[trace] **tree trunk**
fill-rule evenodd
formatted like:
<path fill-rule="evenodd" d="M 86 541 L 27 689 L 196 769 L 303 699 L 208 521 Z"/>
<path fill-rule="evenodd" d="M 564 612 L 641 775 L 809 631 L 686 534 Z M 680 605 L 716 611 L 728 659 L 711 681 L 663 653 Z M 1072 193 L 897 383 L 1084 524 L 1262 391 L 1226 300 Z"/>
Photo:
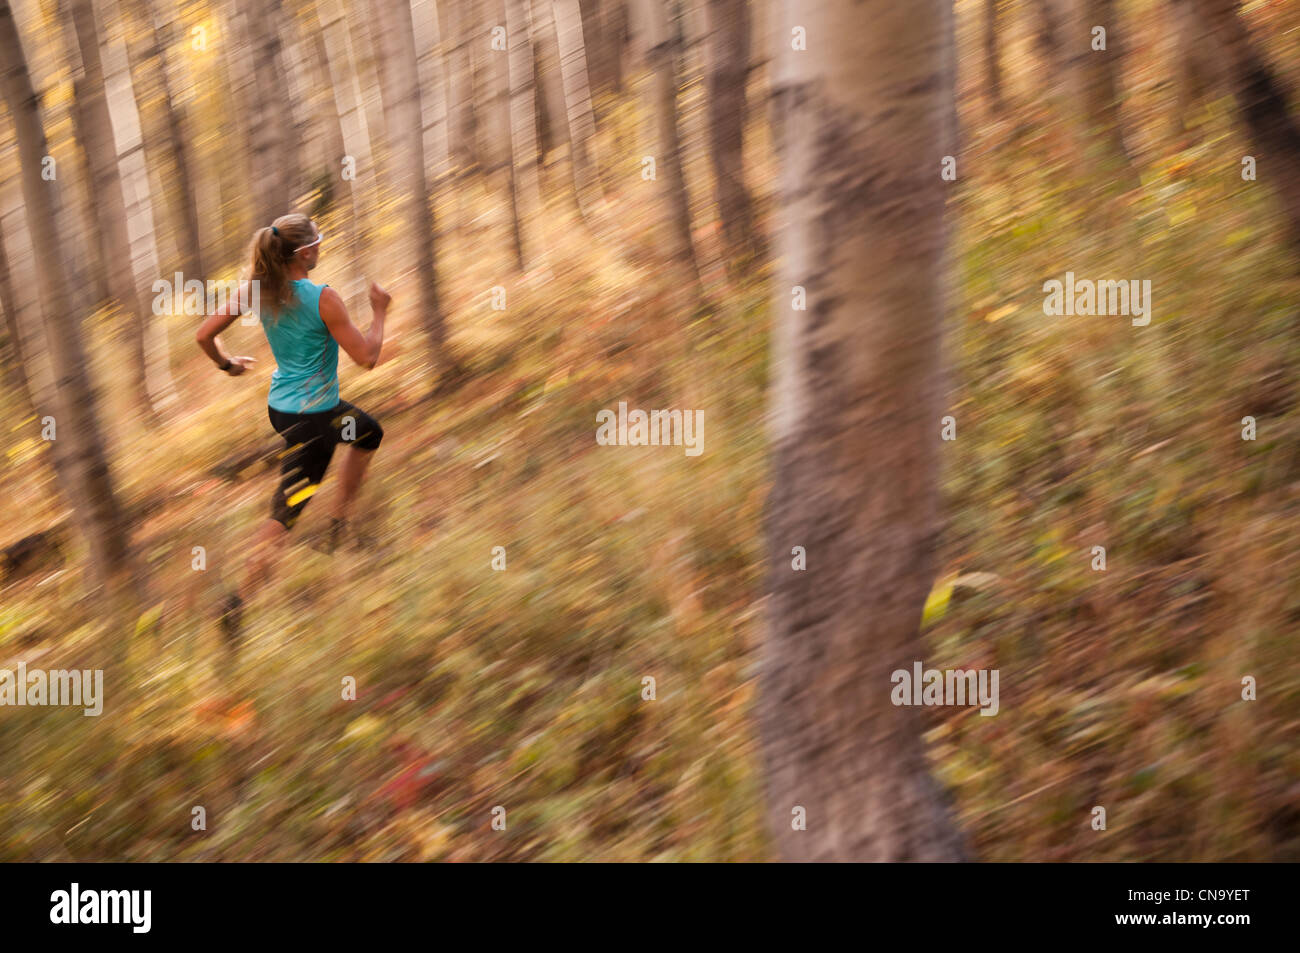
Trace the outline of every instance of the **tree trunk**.
<path fill-rule="evenodd" d="M 308 75 L 313 79 L 313 110 L 317 120 L 321 142 L 320 167 L 317 171 L 323 191 L 321 206 L 330 207 L 340 200 L 346 206 L 352 232 L 358 227 L 354 215 L 352 182 L 342 178 L 344 157 L 347 153 L 344 126 L 330 72 L 330 55 L 326 45 L 323 29 L 304 26 Z"/>
<path fill-rule="evenodd" d="M 24 405 L 27 414 L 35 415 L 37 405 L 32 385 L 28 378 L 24 358 L 25 352 L 22 329 L 20 324 L 19 311 L 20 306 L 16 296 L 5 245 L 2 222 L 0 222 L 0 309 L 3 309 L 6 346 L 3 358 L 5 366 L 5 376 L 8 387 Z"/>
<path fill-rule="evenodd" d="M 308 72 L 303 59 L 303 44 L 298 34 L 296 18 L 286 9 L 281 9 L 276 16 L 266 19 L 262 28 L 278 30 L 284 83 L 280 100 L 281 120 L 287 127 L 286 133 L 294 159 L 285 161 L 289 207 L 297 210 L 301 198 L 312 191 L 312 167 L 319 153 L 319 141 L 313 134 L 313 113 L 309 105 L 311 94 L 307 78 Z"/>
<path fill-rule="evenodd" d="M 626 68 L 624 58 L 628 51 L 631 28 L 630 4 L 639 0 L 591 0 L 600 23 L 601 48 L 605 66 L 602 82 L 605 89 L 615 95 L 621 95 L 624 91 Z"/>
<path fill-rule="evenodd" d="M 414 0 L 425 8 L 416 12 L 410 0 L 377 0 L 383 47 L 382 69 L 385 83 L 390 93 L 386 100 L 396 153 L 392 165 L 398 173 L 399 190 L 409 215 L 407 233 L 414 247 L 419 291 L 418 309 L 424 330 L 429 340 L 435 367 L 444 368 L 446 364 L 444 325 L 437 284 L 433 205 L 436 197 L 430 191 L 425 159 L 426 116 L 432 126 L 433 114 L 424 110 L 417 60 L 416 27 L 420 16 L 430 12 L 426 0 Z"/>
<path fill-rule="evenodd" d="M 636 29 L 640 36 L 638 45 L 650 74 L 650 98 L 647 111 L 653 119 L 656 143 L 650 154 L 654 156 L 656 165 L 656 182 L 664 195 L 665 237 L 668 258 L 685 269 L 693 282 L 698 283 L 698 272 L 692 239 L 689 197 L 684 175 L 677 109 L 677 92 L 679 84 L 679 35 L 669 17 L 668 0 L 637 0 L 639 17 Z"/>
<path fill-rule="evenodd" d="M 709 46 L 708 91 L 709 126 L 716 197 L 729 263 L 748 265 L 756 254 L 751 199 L 744 181 L 743 135 L 747 116 L 746 88 L 747 84 L 751 27 L 747 0 L 708 0 L 708 42 Z"/>
<path fill-rule="evenodd" d="M 1218 37 L 1226 55 L 1229 81 L 1255 155 L 1259 177 L 1272 183 L 1289 226 L 1290 238 L 1300 245 L 1300 122 L 1289 112 L 1286 91 L 1250 37 L 1248 29 L 1239 14 L 1235 0 L 1197 0 L 1197 7 L 1207 32 Z"/>
<path fill-rule="evenodd" d="M 526 0 L 504 0 L 508 47 L 508 67 L 510 98 L 510 132 L 516 216 L 523 270 L 531 270 L 539 259 L 537 244 L 531 236 L 539 234 L 542 228 L 537 166 L 537 149 L 534 95 L 533 57 L 529 34 L 529 20 Z"/>
<path fill-rule="evenodd" d="M 129 567 L 126 529 L 116 495 L 97 416 L 96 405 L 82 342 L 82 312 L 67 283 L 62 257 L 65 244 L 56 224 L 58 200 L 57 180 L 42 180 L 42 163 L 49 150 L 9 0 L 0 0 L 0 56 L 3 94 L 13 121 L 19 148 L 25 212 L 39 266 L 36 270 L 42 296 L 47 348 L 60 389 L 56 441 L 66 441 L 76 487 L 70 500 L 78 515 L 77 522 L 89 545 L 92 573 L 99 582 L 117 590 Z"/>
<path fill-rule="evenodd" d="M 363 108 L 360 82 L 355 68 L 349 28 L 341 0 L 321 0 L 315 5 L 326 54 L 327 66 L 344 152 L 335 158 L 330 180 L 339 184 L 345 194 L 349 209 L 350 231 L 348 238 L 349 257 L 362 274 L 368 274 L 371 258 L 370 245 L 365 239 L 367 220 L 364 210 L 372 205 L 376 191 L 374 187 L 375 174 L 368 120 Z M 351 311 L 358 312 L 366 302 L 365 281 L 354 281 L 345 296 Z"/>
<path fill-rule="evenodd" d="M 349 30 L 354 57 L 352 63 L 363 93 L 362 105 L 366 115 L 372 143 L 379 146 L 372 151 L 372 161 L 376 167 L 376 174 L 379 181 L 386 181 L 387 142 L 393 131 L 389 129 L 385 118 L 384 91 L 379 78 L 380 41 L 375 37 L 369 17 L 361 15 L 358 22 L 349 22 Z M 357 5 L 345 1 L 344 6 L 347 17 L 351 18 Z"/>
<path fill-rule="evenodd" d="M 448 91 L 448 145 L 451 165 L 458 179 L 478 162 L 474 144 L 475 106 L 470 49 L 470 45 L 474 40 L 473 15 L 464 2 L 443 2 L 439 8 L 442 19 L 442 35 L 450 38 L 451 45 L 447 55 Z"/>
<path fill-rule="evenodd" d="M 997 114 L 1003 113 L 1005 109 L 1001 80 L 1001 73 L 999 61 L 999 32 L 1001 24 L 999 0 L 985 0 L 984 6 L 983 35 L 985 83 L 992 111 Z"/>
<path fill-rule="evenodd" d="M 151 125 L 146 139 L 152 165 L 170 170 L 173 183 L 169 203 L 177 255 L 176 264 L 188 277 L 203 278 L 202 233 L 192 170 L 192 136 L 187 130 L 188 116 L 174 95 L 169 60 L 169 50 L 174 34 L 174 25 L 168 17 L 161 16 L 149 0 L 132 0 L 129 7 L 141 39 L 132 45 L 134 62 L 143 65 L 152 81 L 137 85 L 137 105 L 143 122 L 146 115 L 144 101 L 156 93 L 161 102 L 162 120 Z"/>
<path fill-rule="evenodd" d="M 22 390 L 34 419 L 31 423 L 34 432 L 40 431 L 45 416 L 59 417 L 61 404 L 47 346 L 37 283 L 37 268 L 21 194 L 13 194 L 7 183 L 0 191 L 0 253 L 0 269 L 7 277 L 7 287 L 0 287 L 12 350 L 19 363 Z M 77 481 L 74 474 L 75 463 L 71 455 L 72 447 L 68 441 L 55 439 L 49 445 L 51 463 L 59 502 L 68 509 L 77 498 Z M 14 182 L 17 191 L 21 191 L 20 183 Z"/>
<path fill-rule="evenodd" d="M 129 273 L 137 290 L 150 288 L 162 270 L 156 240 L 155 207 L 122 19 L 115 0 L 103 0 L 107 20 L 102 48 L 107 100 L 124 197 L 126 222 L 130 246 Z M 135 337 L 143 358 L 147 393 L 152 407 L 164 408 L 177 400 L 171 373 L 168 330 L 165 315 L 155 314 L 149 297 L 141 292 L 140 299 L 151 303 L 136 313 Z"/>
<path fill-rule="evenodd" d="M 1131 165 L 1131 158 L 1124 143 L 1120 108 L 1121 70 L 1125 41 L 1113 0 L 1082 0 L 1080 13 L 1074 19 L 1075 28 L 1068 38 L 1069 45 L 1078 44 L 1081 50 L 1076 61 L 1080 69 L 1075 81 L 1081 86 L 1079 100 L 1084 105 L 1085 133 L 1087 140 L 1098 142 L 1105 157 Z M 1105 27 L 1106 50 L 1094 50 L 1092 31 L 1097 26 Z"/>
<path fill-rule="evenodd" d="M 242 20 L 242 26 L 236 33 L 244 45 L 245 53 L 240 57 L 243 86 L 242 104 L 248 136 L 247 143 L 252 162 L 252 188 L 254 228 L 267 227 L 276 219 L 292 210 L 295 149 L 290 147 L 287 134 L 292 128 L 292 119 L 286 116 L 286 80 L 282 57 L 280 23 L 282 16 L 277 1 L 265 6 L 252 0 L 237 0 L 237 19 Z"/>
<path fill-rule="evenodd" d="M 20 181 L 16 179 L 0 186 L 0 242 L 5 243 L 4 266 L 9 278 L 9 287 L 0 289 L 5 308 L 6 323 L 12 348 L 20 361 L 23 379 L 32 410 L 39 416 L 56 413 L 55 378 L 46 349 L 34 253 L 26 220 L 27 211 L 23 204 Z"/>
<path fill-rule="evenodd" d="M 147 174 L 143 166 L 138 126 L 124 52 L 116 46 L 110 74 L 113 90 L 108 90 L 92 0 L 69 0 L 71 59 L 81 65 L 74 81 L 74 126 L 85 156 L 91 191 L 92 216 L 97 225 L 100 255 L 108 271 L 111 290 L 127 316 L 126 333 L 132 356 L 131 384 L 139 411 L 148 425 L 157 425 L 157 404 L 173 398 L 164 329 L 155 328 L 151 307 L 140 291 L 135 265 L 137 254 L 147 255 L 153 247 L 151 215 L 147 199 Z M 136 124 L 123 138 L 121 150 L 110 104 L 110 94 L 118 103 L 119 127 L 128 108 Z M 127 209 L 122 154 L 130 155 L 133 207 Z M 140 174 L 144 173 L 144 196 L 140 195 Z M 155 251 L 153 274 L 158 273 Z M 133 255 L 133 230 L 137 246 Z"/>
<path fill-rule="evenodd" d="M 548 165 L 547 160 L 555 151 L 568 142 L 565 99 L 556 27 L 551 0 L 527 0 L 531 42 L 534 59 L 534 73 L 538 89 L 537 104 L 538 151 L 544 167 Z"/>
<path fill-rule="evenodd" d="M 950 861 L 964 858 L 964 847 L 943 796 L 929 775 L 917 710 L 891 704 L 891 673 L 924 658 L 918 622 L 935 573 L 941 404 L 941 339 L 948 260 L 939 160 L 951 139 L 951 31 L 944 0 L 827 0 L 801 14 L 816 51 L 793 51 L 779 29 L 774 64 L 774 134 L 781 173 L 774 340 L 773 487 L 766 520 L 771 600 L 764 645 L 758 712 L 766 760 L 769 819 L 780 857 L 798 861 Z M 807 310 L 792 310 L 792 287 L 806 288 Z M 805 548 L 808 571 L 792 569 L 792 548 Z M 806 830 L 794 829 L 801 808 L 806 814 Z"/>
<path fill-rule="evenodd" d="M 450 172 L 450 152 L 448 122 L 446 59 L 436 0 L 409 0 L 410 16 L 413 20 L 416 55 L 417 94 L 421 105 L 420 117 L 424 140 L 423 145 L 426 175 L 435 188 Z"/>
<path fill-rule="evenodd" d="M 566 113 L 571 165 L 579 208 L 585 219 L 590 217 L 600 196 L 600 187 L 594 155 L 595 143 L 595 126 L 588 77 L 586 49 L 578 0 L 554 0 L 553 8 Z"/>
<path fill-rule="evenodd" d="M 1039 60 L 1038 67 L 1047 81 L 1049 87 L 1055 85 L 1055 78 L 1060 75 L 1059 64 L 1061 49 L 1062 14 L 1057 0 L 1031 0 L 1030 8 L 1034 17 L 1035 39 Z M 1057 70 L 1053 71 L 1052 66 L 1058 66 Z"/>
<path fill-rule="evenodd" d="M 591 89 L 593 95 L 599 90 L 607 88 L 610 84 L 604 47 L 604 34 L 599 0 L 574 0 L 580 19 L 580 29 L 586 45 L 586 58 Z M 557 20 L 561 17 L 557 9 Z"/>

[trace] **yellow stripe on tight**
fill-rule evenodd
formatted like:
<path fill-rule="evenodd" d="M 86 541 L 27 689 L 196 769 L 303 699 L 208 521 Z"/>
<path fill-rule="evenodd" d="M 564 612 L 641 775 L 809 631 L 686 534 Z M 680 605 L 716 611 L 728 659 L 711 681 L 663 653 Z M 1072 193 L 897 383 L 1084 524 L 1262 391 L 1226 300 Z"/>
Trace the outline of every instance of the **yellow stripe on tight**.
<path fill-rule="evenodd" d="M 310 498 L 315 493 L 318 488 L 319 484 L 310 484 L 287 498 L 287 506 L 292 507 L 305 500 Z"/>

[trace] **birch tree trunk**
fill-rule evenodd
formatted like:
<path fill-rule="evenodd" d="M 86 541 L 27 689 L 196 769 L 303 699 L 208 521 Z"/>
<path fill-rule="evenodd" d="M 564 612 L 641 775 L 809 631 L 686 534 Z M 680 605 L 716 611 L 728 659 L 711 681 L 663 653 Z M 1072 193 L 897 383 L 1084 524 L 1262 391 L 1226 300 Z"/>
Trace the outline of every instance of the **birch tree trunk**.
<path fill-rule="evenodd" d="M 140 291 L 137 256 L 147 256 L 152 248 L 152 222 L 147 203 L 148 186 L 137 126 L 122 138 L 130 163 L 131 208 L 126 201 L 126 171 L 119 160 L 120 154 L 111 101 L 118 105 L 118 127 L 122 125 L 127 107 L 134 118 L 134 104 L 123 50 L 115 46 L 116 55 L 109 64 L 113 77 L 112 90 L 108 89 L 92 0 L 68 0 L 71 57 L 81 65 L 74 81 L 74 125 L 86 159 L 93 219 L 96 223 L 101 257 L 107 267 L 111 291 L 127 316 L 126 334 L 132 357 L 131 385 L 139 411 L 147 424 L 157 425 L 157 403 L 172 398 L 165 334 L 156 334 L 151 307 Z M 157 259 L 154 251 L 152 274 L 158 276 Z"/>
<path fill-rule="evenodd" d="M 943 0 L 827 0 L 810 8 L 786 2 L 787 21 L 807 28 L 807 50 L 791 50 L 789 33 L 775 29 L 773 120 L 780 171 L 773 361 L 773 488 L 766 519 L 770 605 L 763 650 L 758 713 L 766 763 L 768 814 L 776 848 L 782 859 L 798 861 L 950 861 L 964 858 L 962 839 L 928 770 L 917 709 L 891 704 L 891 673 L 925 657 L 917 626 L 935 572 L 941 404 L 941 340 L 948 256 L 939 160 L 951 142 L 951 24 Z M 807 571 L 792 568 L 792 548 L 804 547 Z M 806 292 L 806 309 L 795 310 L 792 288 Z"/>
<path fill-rule="evenodd" d="M 9 285 L 0 289 L 11 346 L 19 362 L 23 391 L 34 419 L 31 423 L 32 428 L 43 428 L 43 419 L 53 415 L 57 421 L 61 412 L 61 403 L 46 341 L 35 258 L 19 181 L 4 184 L 0 192 L 0 257 Z M 77 497 L 78 485 L 69 441 L 55 439 L 49 443 L 51 463 L 60 502 L 71 510 Z"/>
<path fill-rule="evenodd" d="M 474 101 L 473 78 L 469 48 L 474 35 L 471 25 L 474 19 L 465 2 L 443 2 L 439 7 L 443 36 L 449 39 L 446 53 L 448 118 L 448 147 L 451 165 L 458 179 L 478 162 L 474 147 Z"/>
<path fill-rule="evenodd" d="M 37 99 L 27 71 L 26 61 L 9 0 L 0 0 L 0 85 L 14 125 L 19 148 L 25 211 L 39 268 L 35 269 L 42 297 L 46 344 L 58 383 L 57 441 L 65 441 L 75 483 L 69 502 L 76 508 L 78 526 L 89 546 L 93 576 L 101 583 L 118 590 L 129 564 L 126 529 L 113 484 L 82 342 L 82 307 L 69 290 L 62 258 L 64 241 L 58 230 L 58 180 L 43 181 L 41 170 L 48 148 Z"/>
<path fill-rule="evenodd" d="M 692 239 L 689 196 L 684 175 L 677 109 L 679 35 L 669 20 L 667 0 L 637 0 L 639 18 L 635 29 L 641 35 L 638 45 L 650 74 L 650 99 L 647 110 L 654 119 L 655 147 L 649 152 L 655 157 L 657 182 L 662 194 L 665 213 L 664 239 L 669 260 L 683 267 L 693 282 L 698 283 L 698 271 Z"/>
<path fill-rule="evenodd" d="M 517 270 L 524 273 L 528 266 L 525 249 L 516 170 L 512 148 L 508 29 L 505 22 L 505 7 L 502 0 L 480 0 L 479 10 L 480 34 L 474 45 L 476 89 L 484 88 L 489 105 L 485 111 L 485 121 L 479 128 L 479 146 L 481 155 L 487 160 L 489 176 L 503 178 L 508 206 L 511 249 Z M 477 73 L 482 70 L 482 84 L 478 80 Z"/>
<path fill-rule="evenodd" d="M 1085 0 L 1083 7 L 1083 21 L 1075 20 L 1076 28 L 1087 35 L 1087 55 L 1082 61 L 1084 69 L 1081 79 L 1088 132 L 1098 139 L 1108 154 L 1127 163 L 1131 162 L 1123 137 L 1120 108 L 1121 70 L 1125 40 L 1113 0 Z M 1094 49 L 1093 29 L 1099 26 L 1105 28 L 1106 49 Z"/>
<path fill-rule="evenodd" d="M 144 123 L 146 112 L 142 101 L 155 90 L 161 101 L 162 121 L 153 125 L 145 136 L 151 164 L 156 168 L 168 169 L 174 178 L 169 203 L 177 256 L 176 263 L 189 277 L 202 278 L 204 274 L 202 255 L 202 236 L 192 168 L 192 134 L 187 130 L 188 115 L 173 93 L 169 48 L 175 35 L 172 21 L 159 15 L 150 0 L 132 0 L 129 8 L 141 38 L 128 49 L 129 58 L 142 65 L 154 84 L 137 85 L 137 109 Z"/>
<path fill-rule="evenodd" d="M 552 0 L 526 0 L 537 90 L 537 107 L 538 151 L 544 168 L 552 153 L 568 142 L 565 100 L 557 35 Z"/>
<path fill-rule="evenodd" d="M 1005 106 L 1002 90 L 999 56 L 999 34 L 1001 23 L 999 0 L 985 0 L 984 6 L 983 33 L 983 42 L 985 85 L 992 111 L 997 114 L 1004 112 Z"/>
<path fill-rule="evenodd" d="M 25 351 L 22 329 L 19 322 L 19 306 L 4 241 L 3 220 L 0 218 L 0 307 L 3 311 L 6 346 L 4 357 L 6 384 L 25 406 L 27 413 L 36 415 L 36 402 L 32 384 L 28 378 L 24 357 Z"/>
<path fill-rule="evenodd" d="M 311 169 L 320 155 L 321 141 L 313 133 L 313 113 L 309 106 L 311 95 L 308 84 L 308 71 L 303 60 L 303 43 L 298 34 L 296 18 L 287 10 L 282 9 L 277 16 L 268 19 L 261 28 L 278 30 L 284 83 L 279 101 L 281 116 L 280 120 L 286 127 L 287 146 L 290 151 L 282 160 L 286 166 L 288 204 L 285 209 L 297 208 L 298 198 L 311 192 Z"/>
<path fill-rule="evenodd" d="M 510 98 L 510 132 L 516 219 L 518 223 L 520 257 L 525 271 L 531 270 L 539 261 L 541 242 L 533 236 L 541 235 L 543 224 L 540 220 L 540 199 L 537 164 L 537 141 L 535 119 L 533 57 L 530 39 L 527 0 L 504 0 L 508 47 L 508 67 Z"/>
<path fill-rule="evenodd" d="M 106 88 L 116 158 L 125 200 L 125 216 L 130 247 L 129 272 L 142 301 L 150 303 L 136 314 L 136 337 L 143 356 L 147 394 L 153 408 L 165 408 L 177 400 L 170 367 L 170 350 L 166 317 L 155 313 L 147 291 L 161 274 L 161 264 L 157 247 L 154 201 L 122 20 L 115 0 L 102 0 L 107 19 L 102 49 Z"/>
<path fill-rule="evenodd" d="M 579 208 L 584 218 L 590 218 L 600 197 L 600 187 L 595 158 L 595 124 L 590 91 L 582 18 L 577 0 L 554 0 L 554 16 L 559 52 L 559 64 L 563 85 L 572 171 Z"/>
<path fill-rule="evenodd" d="M 444 325 L 436 274 L 434 197 L 430 192 L 425 159 L 426 115 L 432 127 L 433 115 L 422 108 L 422 90 L 418 74 L 416 40 L 419 18 L 431 12 L 426 0 L 376 0 L 382 14 L 383 70 L 390 95 L 386 100 L 396 153 L 392 167 L 398 171 L 399 187 L 408 214 L 407 233 L 414 247 L 419 293 L 418 308 L 423 328 L 429 340 L 435 367 L 443 368 L 446 364 Z"/>
<path fill-rule="evenodd" d="M 729 263 L 748 263 L 755 253 L 751 200 L 744 179 L 743 139 L 747 113 L 746 85 L 749 72 L 750 20 L 747 0 L 708 0 L 708 94 L 709 128 L 716 197 Z"/>
<path fill-rule="evenodd" d="M 292 209 L 295 148 L 289 148 L 288 136 L 293 121 L 286 114 L 288 107 L 280 28 L 281 14 L 277 0 L 266 6 L 252 0 L 236 0 L 237 20 L 241 21 L 236 33 L 245 48 L 239 59 L 242 66 L 238 71 L 243 90 L 242 99 L 253 178 L 251 184 L 255 228 L 265 227 Z"/>
<path fill-rule="evenodd" d="M 365 275 L 369 273 L 370 245 L 365 240 L 367 220 L 364 210 L 373 204 L 377 191 L 368 120 L 362 104 L 362 92 L 357 72 L 353 67 L 354 59 L 349 28 L 341 0 L 317 0 L 316 11 L 327 58 L 327 67 L 345 154 L 336 157 L 331 171 L 332 181 L 338 183 L 345 194 L 350 212 L 349 256 Z M 345 296 L 351 310 L 359 314 L 366 300 L 366 286 L 364 280 L 353 280 Z"/>
<path fill-rule="evenodd" d="M 330 72 L 330 54 L 327 48 L 323 29 L 303 26 L 308 71 L 313 83 L 313 111 L 316 116 L 321 142 L 320 171 L 323 177 L 324 203 L 332 206 L 337 200 L 345 206 L 352 231 L 358 227 L 354 215 L 352 182 L 341 178 L 346 151 L 344 126 Z"/>
<path fill-rule="evenodd" d="M 436 0 L 409 0 L 410 16 L 413 22 L 416 61 L 417 89 L 421 110 L 420 114 L 426 175 L 434 188 L 448 176 L 451 170 L 447 94 L 448 84 L 446 56 Z M 450 0 L 442 0 L 445 6 Z"/>

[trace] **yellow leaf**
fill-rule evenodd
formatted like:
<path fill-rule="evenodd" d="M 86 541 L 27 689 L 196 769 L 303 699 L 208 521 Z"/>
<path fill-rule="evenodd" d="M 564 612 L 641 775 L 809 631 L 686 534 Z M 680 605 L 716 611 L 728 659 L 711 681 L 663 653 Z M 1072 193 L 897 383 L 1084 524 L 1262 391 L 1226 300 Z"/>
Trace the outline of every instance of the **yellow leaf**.
<path fill-rule="evenodd" d="M 953 586 L 951 576 L 950 578 L 937 582 L 927 598 L 923 611 L 922 628 L 940 620 L 946 612 L 950 601 Z"/>

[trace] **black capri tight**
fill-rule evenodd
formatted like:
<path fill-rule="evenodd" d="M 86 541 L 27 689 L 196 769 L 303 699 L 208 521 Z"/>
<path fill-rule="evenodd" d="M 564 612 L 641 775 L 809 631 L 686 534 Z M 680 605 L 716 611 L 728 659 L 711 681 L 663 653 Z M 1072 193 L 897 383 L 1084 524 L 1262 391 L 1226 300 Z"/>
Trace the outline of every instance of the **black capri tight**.
<path fill-rule="evenodd" d="M 363 450 L 372 451 L 378 448 L 383 436 L 383 429 L 373 417 L 346 401 L 342 401 L 332 410 L 301 414 L 287 413 L 268 407 L 270 422 L 286 441 L 287 447 L 282 453 L 281 480 L 271 501 L 271 517 L 290 530 L 323 479 L 336 446 L 340 443 L 349 443 Z"/>

